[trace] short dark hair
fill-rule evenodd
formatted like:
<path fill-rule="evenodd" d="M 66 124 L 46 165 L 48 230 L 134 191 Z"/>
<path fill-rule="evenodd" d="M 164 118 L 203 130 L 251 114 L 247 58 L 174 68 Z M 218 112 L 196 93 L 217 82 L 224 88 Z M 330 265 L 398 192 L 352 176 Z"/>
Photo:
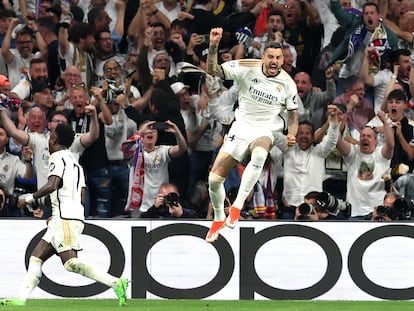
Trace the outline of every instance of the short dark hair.
<path fill-rule="evenodd" d="M 27 26 L 24 26 L 22 29 L 17 32 L 16 33 L 16 40 L 17 42 L 17 38 L 24 35 L 30 35 L 34 40 L 34 34 L 32 29 Z"/>
<path fill-rule="evenodd" d="M 36 19 L 36 23 L 37 23 L 39 28 L 44 28 L 48 30 L 50 32 L 54 32 L 56 27 L 56 25 L 54 22 L 52 17 L 48 16 L 44 16 Z"/>
<path fill-rule="evenodd" d="M 8 9 L 2 9 L 4 10 L 0 10 L 0 19 L 12 17 L 16 18 L 16 14 L 14 10 Z"/>
<path fill-rule="evenodd" d="M 158 27 L 162 27 L 165 32 L 166 30 L 166 28 L 164 24 L 160 22 L 154 22 L 150 24 L 150 27 L 154 27 L 152 28 Z"/>
<path fill-rule="evenodd" d="M 160 113 L 167 111 L 169 105 L 170 99 L 170 98 L 169 94 L 159 87 L 155 87 L 151 95 L 151 105 L 153 105 L 157 112 Z"/>
<path fill-rule="evenodd" d="M 34 64 L 44 63 L 47 64 L 47 61 L 45 59 L 39 58 L 33 58 L 30 62 L 29 68 L 30 67 Z"/>
<path fill-rule="evenodd" d="M 111 34 L 110 30 L 108 27 L 107 29 L 103 29 L 95 32 L 94 34 L 94 38 L 96 42 L 100 41 L 101 37 L 101 33 L 107 33 Z"/>
<path fill-rule="evenodd" d="M 279 43 L 273 42 L 268 43 L 265 47 L 264 50 L 264 51 L 270 48 L 277 49 L 283 49 L 282 45 Z"/>
<path fill-rule="evenodd" d="M 364 13 L 365 8 L 368 6 L 375 6 L 377 13 L 379 13 L 379 8 L 377 4 L 373 2 L 367 2 L 363 4 L 362 10 Z"/>
<path fill-rule="evenodd" d="M 344 79 L 343 83 L 343 87 L 344 91 L 351 90 L 353 86 L 357 83 L 361 82 L 362 81 L 360 77 L 356 75 L 352 75 L 347 78 Z"/>
<path fill-rule="evenodd" d="M 308 192 L 304 197 L 304 199 L 318 199 L 320 194 L 318 191 L 310 191 L 312 192 Z"/>
<path fill-rule="evenodd" d="M 312 134 L 313 134 L 315 129 L 313 123 L 309 120 L 305 119 L 307 120 L 303 120 L 299 122 L 298 127 L 301 125 L 306 125 L 311 127 Z"/>
<path fill-rule="evenodd" d="M 104 9 L 102 8 L 95 7 L 91 9 L 90 9 L 88 13 L 87 12 L 87 17 L 88 23 L 94 26 L 94 22 L 98 19 L 99 19 L 102 11 L 104 11 Z"/>
<path fill-rule="evenodd" d="M 75 134 L 70 124 L 65 124 L 59 123 L 56 127 L 54 131 L 57 139 L 58 144 L 66 147 L 69 148 L 72 144 L 73 143 Z"/>
<path fill-rule="evenodd" d="M 392 52 L 392 60 L 394 64 L 398 63 L 399 61 L 400 56 L 410 56 L 411 54 L 410 50 L 408 49 L 398 49 Z"/>
<path fill-rule="evenodd" d="M 283 24 L 287 25 L 286 24 L 286 20 L 285 22 L 284 14 L 281 10 L 274 8 L 274 9 L 270 11 L 268 16 L 267 18 L 267 22 L 270 16 L 280 16 L 282 20 Z"/>
<path fill-rule="evenodd" d="M 84 14 L 85 16 L 83 9 L 76 5 L 71 5 L 70 8 L 70 10 L 73 16 L 74 21 L 78 22 L 82 22 L 84 19 Z"/>
<path fill-rule="evenodd" d="M 406 94 L 404 90 L 399 89 L 395 89 L 390 92 L 387 97 L 387 100 L 394 100 L 392 99 L 399 101 L 404 101 L 404 103 L 407 103 L 408 100 Z"/>
<path fill-rule="evenodd" d="M 74 43 L 79 43 L 81 38 L 85 39 L 86 38 L 90 35 L 94 35 L 95 31 L 94 27 L 91 25 L 87 23 L 75 23 L 74 25 L 70 27 L 69 36 L 70 40 Z"/>
<path fill-rule="evenodd" d="M 68 123 L 69 119 L 69 118 L 67 114 L 67 113 L 61 110 L 55 110 L 57 111 L 53 111 L 50 115 L 48 121 L 51 122 L 51 120 L 52 120 L 54 116 L 59 115 L 61 115 L 65 117 Z"/>

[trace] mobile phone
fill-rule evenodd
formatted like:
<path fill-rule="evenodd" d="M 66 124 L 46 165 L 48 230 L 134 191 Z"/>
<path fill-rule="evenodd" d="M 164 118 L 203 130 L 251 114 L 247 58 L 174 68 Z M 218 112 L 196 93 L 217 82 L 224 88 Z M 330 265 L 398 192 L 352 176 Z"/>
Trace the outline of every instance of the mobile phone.
<path fill-rule="evenodd" d="M 201 43 L 209 43 L 209 38 L 210 40 L 209 34 L 205 34 L 198 36 L 202 39 L 201 40 L 200 39 Z"/>
<path fill-rule="evenodd" d="M 164 122 L 157 122 L 153 124 L 152 129 L 159 131 L 163 131 L 169 128 L 169 126 Z"/>

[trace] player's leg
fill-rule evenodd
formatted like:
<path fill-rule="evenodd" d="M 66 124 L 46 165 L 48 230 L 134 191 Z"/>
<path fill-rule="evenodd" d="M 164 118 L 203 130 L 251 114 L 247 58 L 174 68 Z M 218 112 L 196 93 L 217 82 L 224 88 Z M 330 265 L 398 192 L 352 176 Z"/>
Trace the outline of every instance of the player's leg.
<path fill-rule="evenodd" d="M 106 285 L 109 287 L 113 288 L 118 298 L 119 305 L 123 307 L 126 303 L 126 293 L 128 285 L 128 280 L 121 278 L 117 278 L 97 268 L 86 262 L 80 260 L 77 256 L 77 252 L 73 250 L 69 250 L 59 253 L 59 257 L 60 256 L 65 269 L 70 272 L 73 272 L 84 276 Z"/>
<path fill-rule="evenodd" d="M 252 143 L 250 147 L 251 153 L 251 158 L 243 173 L 241 180 L 240 187 L 236 198 L 229 210 L 229 215 L 226 220 L 226 227 L 234 228 L 239 218 L 241 209 L 243 208 L 246 199 L 252 190 L 259 178 L 267 158 L 271 143 L 273 143 L 269 137 L 262 137 L 257 139 Z"/>
<path fill-rule="evenodd" d="M 224 226 L 226 216 L 224 212 L 224 202 L 226 195 L 224 186 L 224 182 L 227 176 L 231 170 L 237 163 L 228 153 L 220 151 L 217 156 L 215 160 L 212 168 L 209 174 L 208 183 L 209 181 L 209 191 L 210 199 L 212 203 L 214 212 L 214 220 L 212 225 L 206 237 L 206 242 L 213 242 L 217 240 L 220 229 Z"/>
<path fill-rule="evenodd" d="M 43 240 L 40 241 L 35 248 L 29 260 L 29 264 L 27 273 L 19 291 L 17 296 L 12 299 L 0 299 L 0 305 L 24 306 L 28 297 L 35 288 L 39 284 L 42 273 L 42 263 L 56 253 L 50 244 Z"/>

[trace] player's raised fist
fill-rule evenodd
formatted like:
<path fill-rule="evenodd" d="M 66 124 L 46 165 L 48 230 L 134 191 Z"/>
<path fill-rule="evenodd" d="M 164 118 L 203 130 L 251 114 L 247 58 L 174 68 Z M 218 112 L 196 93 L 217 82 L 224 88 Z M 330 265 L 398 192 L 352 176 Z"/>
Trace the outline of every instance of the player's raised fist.
<path fill-rule="evenodd" d="M 223 29 L 219 27 L 215 28 L 212 28 L 210 32 L 210 45 L 211 43 L 215 44 L 219 44 L 217 43 L 221 40 L 223 32 Z"/>

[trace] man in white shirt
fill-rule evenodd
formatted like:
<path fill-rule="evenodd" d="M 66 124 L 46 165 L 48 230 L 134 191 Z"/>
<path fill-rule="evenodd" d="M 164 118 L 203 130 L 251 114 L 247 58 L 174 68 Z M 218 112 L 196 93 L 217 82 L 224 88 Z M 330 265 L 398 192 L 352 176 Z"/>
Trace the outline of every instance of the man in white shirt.
<path fill-rule="evenodd" d="M 383 123 L 384 139 L 384 144 L 381 146 L 377 146 L 377 135 L 373 128 L 366 127 L 361 131 L 359 145 L 353 145 L 339 137 L 337 147 L 348 167 L 347 182 L 347 200 L 352 206 L 351 218 L 358 219 L 364 219 L 367 215 L 373 211 L 374 206 L 382 205 L 385 192 L 385 184 L 382 177 L 386 170 L 390 167 L 390 163 L 393 153 L 395 144 L 393 131 L 388 123 L 384 111 L 379 111 L 378 116 Z"/>
<path fill-rule="evenodd" d="M 48 165 L 50 154 L 48 144 L 50 133 L 49 131 L 40 133 L 28 133 L 23 130 L 18 129 L 8 115 L 6 110 L 0 110 L 0 119 L 7 132 L 15 141 L 23 146 L 29 146 L 33 149 L 34 159 L 34 166 L 36 170 L 37 180 L 37 185 L 38 189 L 47 183 Z M 89 132 L 83 135 L 76 135 L 74 142 L 70 150 L 77 154 L 77 158 L 83 151 L 83 150 L 94 142 L 99 134 L 99 126 L 97 123 L 96 108 L 91 105 L 88 106 L 88 112 L 96 122 L 90 122 L 95 126 L 91 126 Z M 68 122 L 66 115 L 60 111 L 56 111 L 51 117 L 48 123 L 48 129 L 53 130 L 58 124 L 62 123 L 67 124 Z"/>
<path fill-rule="evenodd" d="M 325 168 L 325 159 L 336 146 L 339 133 L 339 124 L 337 116 L 339 108 L 334 105 L 328 105 L 328 112 L 329 126 L 327 134 L 319 144 L 314 145 L 314 130 L 311 121 L 303 121 L 299 123 L 299 127 L 296 139 L 297 143 L 291 147 L 287 147 L 286 138 L 280 134 L 284 138 L 276 143 L 284 154 L 284 184 L 283 199 L 286 206 L 297 206 L 302 203 L 306 194 L 312 191 L 323 192 L 322 182 L 323 183 Z"/>

